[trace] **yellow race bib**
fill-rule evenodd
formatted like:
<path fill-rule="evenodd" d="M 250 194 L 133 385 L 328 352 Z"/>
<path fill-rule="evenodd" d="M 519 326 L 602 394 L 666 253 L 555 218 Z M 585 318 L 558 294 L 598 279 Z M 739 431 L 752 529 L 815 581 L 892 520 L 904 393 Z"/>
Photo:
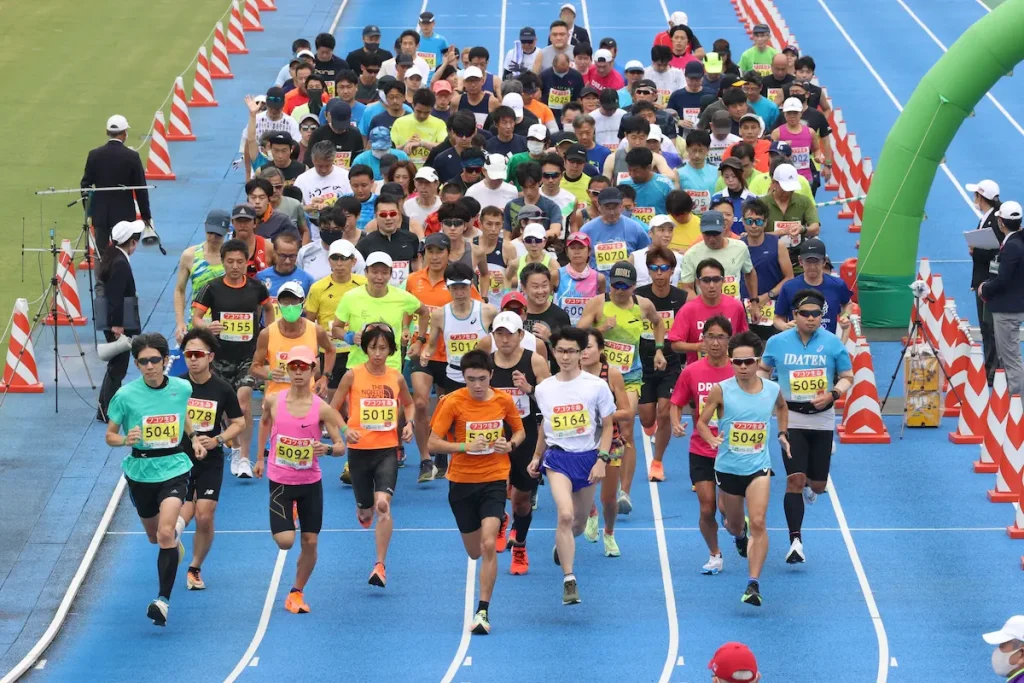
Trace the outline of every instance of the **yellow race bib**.
<path fill-rule="evenodd" d="M 722 286 L 722 295 L 729 296 L 738 300 L 740 297 L 739 279 L 734 276 L 725 276 Z"/>
<path fill-rule="evenodd" d="M 606 340 L 605 347 L 605 353 L 609 366 L 617 369 L 624 373 L 629 372 L 633 365 L 636 347 L 631 344 L 616 341 Z"/>
<path fill-rule="evenodd" d="M 597 244 L 595 248 L 595 261 L 599 271 L 609 271 L 616 262 L 626 260 L 628 255 L 627 244 L 623 241 L 616 241 Z"/>
<path fill-rule="evenodd" d="M 707 401 L 707 394 L 698 394 L 698 404 L 697 419 L 702 414 Z M 719 416 L 716 408 L 709 423 L 709 426 L 713 432 L 717 434 L 717 429 Z"/>
<path fill-rule="evenodd" d="M 809 402 L 817 396 L 826 392 L 828 384 L 825 368 L 815 368 L 804 370 L 794 370 L 789 373 L 791 400 L 798 402 Z"/>
<path fill-rule="evenodd" d="M 314 443 L 312 439 L 298 439 L 278 434 L 275 440 L 274 447 L 275 461 L 279 465 L 298 470 L 311 469 L 313 460 L 313 447 Z"/>
<path fill-rule="evenodd" d="M 187 415 L 193 426 L 195 432 L 209 432 L 214 431 L 217 408 L 217 402 L 213 401 L 195 398 L 189 398 L 187 405 Z"/>
<path fill-rule="evenodd" d="M 636 206 L 633 211 L 633 218 L 649 226 L 655 215 L 655 211 L 654 207 L 642 207 Z"/>
<path fill-rule="evenodd" d="M 351 152 L 347 151 L 336 151 L 334 161 L 334 165 L 348 169 L 351 164 Z"/>
<path fill-rule="evenodd" d="M 142 433 L 142 444 L 149 448 L 173 448 L 178 446 L 181 440 L 181 431 L 180 416 L 176 414 L 143 416 L 141 425 Z"/>
<path fill-rule="evenodd" d="M 666 333 L 670 330 L 674 322 L 674 317 L 675 313 L 670 310 L 665 311 L 657 311 L 663 323 Z M 653 326 L 648 319 L 644 318 L 641 338 L 651 341 L 655 339 Z"/>
<path fill-rule="evenodd" d="M 571 89 L 566 89 L 553 88 L 549 90 L 548 101 L 548 106 L 551 108 L 562 108 L 571 101 Z"/>
<path fill-rule="evenodd" d="M 370 431 L 389 431 L 395 429 L 397 425 L 397 399 L 364 398 L 359 401 L 359 419 L 361 428 Z"/>
<path fill-rule="evenodd" d="M 248 342 L 252 340 L 254 336 L 254 315 L 250 312 L 245 313 L 231 312 L 222 312 L 220 315 L 220 321 L 223 327 L 219 336 L 222 341 L 237 342 Z"/>
<path fill-rule="evenodd" d="M 765 448 L 768 430 L 766 422 L 735 422 L 730 426 L 728 444 L 729 450 L 738 455 L 752 455 L 762 452 Z"/>
<path fill-rule="evenodd" d="M 567 437 L 580 436 L 593 433 L 593 427 L 589 413 L 582 403 L 555 405 L 550 418 L 554 437 Z"/>
<path fill-rule="evenodd" d="M 492 447 L 495 441 L 502 437 L 502 428 L 503 422 L 500 420 L 493 420 L 489 421 L 471 421 L 466 423 L 466 434 L 467 454 L 476 455 L 490 454 L 494 452 Z M 475 441 L 481 434 L 486 440 L 488 445 L 485 449 L 478 451 L 470 450 L 468 445 Z"/>

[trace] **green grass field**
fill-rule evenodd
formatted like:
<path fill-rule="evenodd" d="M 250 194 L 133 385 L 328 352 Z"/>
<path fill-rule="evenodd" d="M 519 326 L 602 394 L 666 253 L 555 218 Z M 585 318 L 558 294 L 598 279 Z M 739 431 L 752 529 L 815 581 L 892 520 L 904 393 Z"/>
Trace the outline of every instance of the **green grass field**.
<path fill-rule="evenodd" d="M 77 239 L 82 220 L 81 207 L 65 208 L 77 195 L 38 198 L 33 192 L 49 187 L 78 188 L 88 150 L 105 143 L 104 123 L 109 115 L 120 112 L 131 123 L 128 144 L 136 148 L 149 129 L 154 113 L 173 85 L 173 80 L 191 60 L 199 46 L 229 5 L 227 0 L 136 0 L 126 3 L 113 0 L 24 2 L 0 0 L 0 63 L 7 92 L 14 96 L 4 112 L 5 147 L 11 153 L 0 172 L 3 200 L 0 204 L 0 229 L 8 244 L 0 253 L 0 322 L 5 328 L 16 297 L 35 300 L 43 291 L 35 255 L 26 261 L 25 282 L 21 281 L 21 239 L 23 219 L 26 227 L 26 247 L 47 246 L 46 231 L 56 226 L 58 238 Z M 48 254 L 43 265 L 43 278 L 50 278 L 51 266 Z M 7 337 L 0 340 L 0 353 L 5 353 Z M 185 80 L 188 91 L 191 80 L 191 72 Z"/>

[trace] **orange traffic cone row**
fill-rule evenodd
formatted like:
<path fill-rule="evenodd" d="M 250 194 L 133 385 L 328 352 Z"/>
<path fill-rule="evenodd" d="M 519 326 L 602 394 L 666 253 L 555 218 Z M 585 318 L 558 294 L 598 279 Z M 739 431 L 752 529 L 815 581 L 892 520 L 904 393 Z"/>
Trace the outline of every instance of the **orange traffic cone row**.
<path fill-rule="evenodd" d="M 982 444 L 984 439 L 985 416 L 990 394 L 987 379 L 982 346 L 978 344 L 971 344 L 965 381 L 959 388 L 961 394 L 960 413 L 957 430 L 948 434 L 949 441 L 956 444 Z M 965 337 L 967 333 L 961 330 Z"/>
<path fill-rule="evenodd" d="M 237 0 L 232 0 L 231 12 L 229 22 L 227 51 L 231 54 L 248 54 L 248 50 L 246 46 L 241 15 L 238 2 Z"/>
<path fill-rule="evenodd" d="M 28 318 L 29 313 L 27 299 L 19 298 L 15 303 L 3 377 L 0 383 L 0 393 L 42 393 L 44 389 L 39 379 L 31 336 L 31 328 Z"/>
<path fill-rule="evenodd" d="M 226 45 L 225 36 L 222 23 L 218 22 L 215 26 L 214 35 L 210 58 L 210 74 L 213 79 L 232 79 L 233 75 L 230 69 L 230 64 L 229 57 Z"/>
<path fill-rule="evenodd" d="M 870 349 L 866 338 L 860 338 L 857 343 L 857 355 L 853 358 L 854 382 L 847 401 L 840 438 L 840 443 L 867 444 L 890 444 L 890 436 L 882 419 L 879 405 L 877 388 Z"/>
<path fill-rule="evenodd" d="M 192 131 L 183 82 L 183 79 L 179 76 L 175 80 L 171 105 L 167 141 L 195 141 L 196 138 Z"/>
<path fill-rule="evenodd" d="M 214 98 L 214 93 L 205 46 L 200 46 L 197 56 L 197 63 L 193 85 L 192 96 L 188 103 L 189 107 L 213 107 L 219 105 Z"/>
<path fill-rule="evenodd" d="M 45 321 L 46 325 L 65 325 L 82 326 L 87 325 L 87 320 L 82 314 L 82 308 L 78 290 L 71 243 L 70 239 L 64 239 L 62 244 L 57 266 L 57 287 L 54 293 L 55 300 L 56 316 L 52 307 Z"/>
<path fill-rule="evenodd" d="M 992 388 L 983 418 L 983 439 L 980 449 L 979 460 L 974 462 L 974 472 L 979 473 L 995 474 L 998 470 L 998 463 L 1002 455 L 1002 445 L 1005 438 L 1010 402 L 1007 380 L 1004 369 L 997 369 L 994 374 Z"/>
<path fill-rule="evenodd" d="M 274 0 L 258 0 L 257 3 L 260 11 L 276 11 L 277 9 Z"/>
<path fill-rule="evenodd" d="M 164 116 L 162 111 L 156 111 L 152 134 L 150 140 L 150 147 L 147 159 L 147 165 L 145 176 L 146 180 L 175 180 L 176 177 L 171 168 L 171 162 L 166 137 Z"/>
<path fill-rule="evenodd" d="M 259 8 L 256 0 L 245 0 L 245 4 L 242 17 L 242 26 L 244 31 L 260 32 L 264 31 L 259 14 Z"/>

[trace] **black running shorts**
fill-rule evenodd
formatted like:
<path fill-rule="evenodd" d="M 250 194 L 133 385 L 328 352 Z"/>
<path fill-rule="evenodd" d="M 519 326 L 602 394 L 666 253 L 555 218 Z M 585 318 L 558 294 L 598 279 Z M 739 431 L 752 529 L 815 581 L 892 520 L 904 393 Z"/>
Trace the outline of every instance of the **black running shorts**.
<path fill-rule="evenodd" d="M 764 469 L 748 475 L 738 475 L 715 471 L 717 487 L 723 492 L 732 495 L 741 496 L 745 496 L 747 488 L 757 478 L 774 475 L 770 469 Z"/>
<path fill-rule="evenodd" d="M 507 481 L 479 483 L 464 483 L 450 482 L 448 499 L 459 530 L 463 534 L 472 533 L 480 529 L 482 520 L 491 516 L 499 520 L 505 515 L 505 504 L 507 497 Z"/>
<path fill-rule="evenodd" d="M 661 399 L 669 399 L 681 372 L 681 367 L 677 366 L 663 371 L 656 371 L 649 373 L 644 373 L 642 386 L 639 395 L 639 405 L 655 403 Z"/>
<path fill-rule="evenodd" d="M 291 485 L 281 484 L 268 480 L 270 491 L 270 526 L 272 534 L 295 530 L 293 514 L 293 503 L 297 504 L 298 516 L 302 533 L 319 534 L 322 528 L 323 508 L 323 494 L 322 481 L 308 484 Z"/>
<path fill-rule="evenodd" d="M 194 461 L 190 476 L 186 497 L 186 501 L 205 500 L 218 501 L 223 482 L 224 458 L 222 450 L 218 449 L 220 453 L 215 455 L 210 453 L 202 460 Z"/>
<path fill-rule="evenodd" d="M 527 469 L 533 458 L 538 436 L 538 427 L 532 418 L 528 417 L 523 419 L 526 436 L 524 443 L 510 453 L 511 466 L 509 480 L 512 486 L 519 491 L 532 493 L 538 489 L 540 479 L 531 477 Z"/>
<path fill-rule="evenodd" d="M 140 518 L 145 519 L 157 517 L 163 500 L 170 498 L 175 498 L 184 503 L 189 484 L 190 473 L 184 473 L 163 482 L 136 482 L 126 477 L 130 496 Z"/>
<path fill-rule="evenodd" d="M 689 467 L 691 482 L 694 485 L 700 482 L 715 482 L 715 458 L 703 456 L 695 453 L 689 453 Z"/>
<path fill-rule="evenodd" d="M 397 447 L 374 449 L 355 449 L 350 447 L 348 451 L 349 469 L 353 491 L 357 506 L 361 509 L 373 508 L 376 491 L 393 496 L 397 482 Z"/>
<path fill-rule="evenodd" d="M 805 474 L 808 481 L 826 482 L 829 474 L 833 437 L 833 430 L 814 430 L 793 428 L 789 430 L 789 441 L 791 449 L 791 458 L 786 458 L 783 453 L 783 461 L 788 476 L 799 473 Z"/>

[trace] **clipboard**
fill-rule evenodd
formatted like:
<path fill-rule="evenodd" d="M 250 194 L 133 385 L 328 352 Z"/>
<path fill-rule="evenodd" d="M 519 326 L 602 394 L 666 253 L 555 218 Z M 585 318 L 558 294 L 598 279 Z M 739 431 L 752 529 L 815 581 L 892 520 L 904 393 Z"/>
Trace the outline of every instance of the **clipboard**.
<path fill-rule="evenodd" d="M 998 240 L 992 230 L 988 228 L 978 229 L 979 230 L 966 231 L 963 233 L 968 246 L 976 249 L 997 250 L 1001 247 Z"/>

